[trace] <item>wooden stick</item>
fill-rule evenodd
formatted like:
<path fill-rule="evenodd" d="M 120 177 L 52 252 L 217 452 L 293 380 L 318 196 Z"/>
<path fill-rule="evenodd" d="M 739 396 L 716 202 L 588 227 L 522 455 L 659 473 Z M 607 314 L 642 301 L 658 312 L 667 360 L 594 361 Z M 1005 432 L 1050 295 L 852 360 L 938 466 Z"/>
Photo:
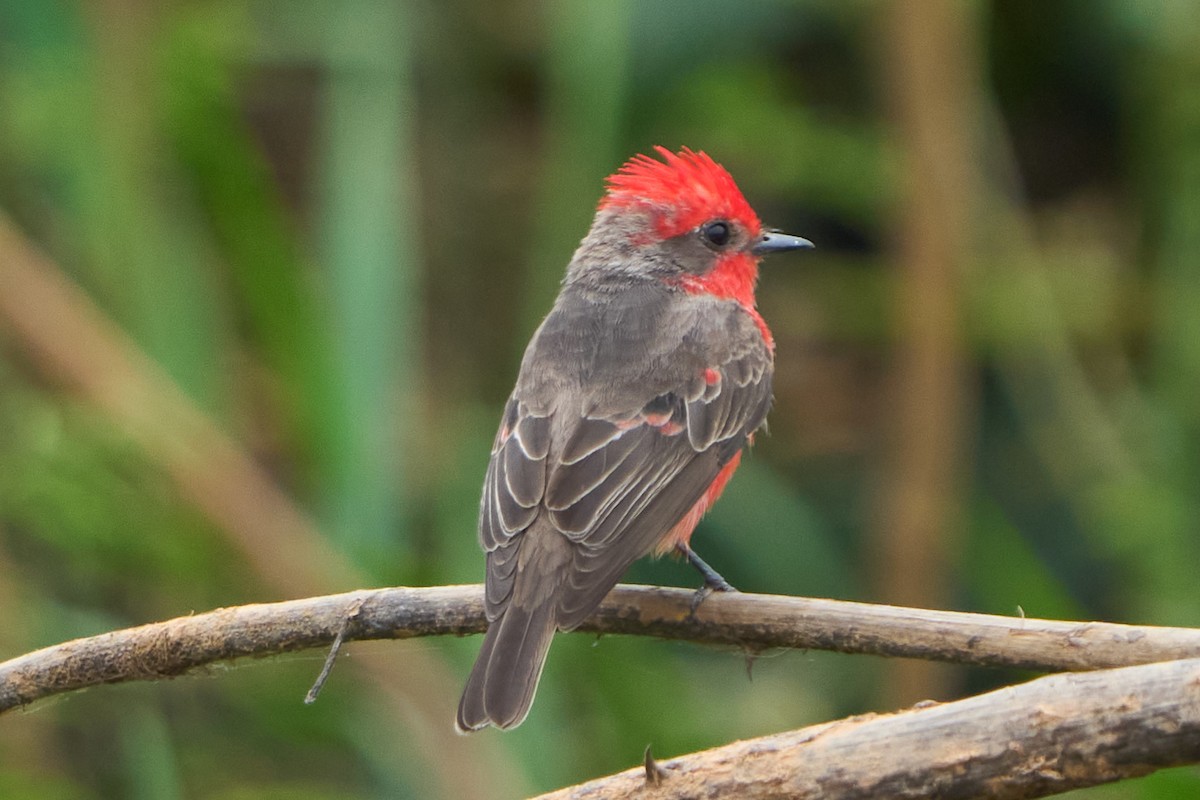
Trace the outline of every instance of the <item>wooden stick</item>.
<path fill-rule="evenodd" d="M 648 780 L 645 766 L 541 796 L 540 800 L 603 800 L 636 796 L 640 800 L 661 800 L 703 797 L 735 797 L 751 800 L 818 798 L 825 800 L 912 799 L 942 797 L 985 797 L 995 800 L 1042 797 L 1072 789 L 1144 775 L 1157 769 L 1200 761 L 1200 658 L 1125 668 L 1051 676 L 951 703 L 925 705 L 896 714 L 862 716 L 741 742 L 656 763 L 656 781 Z"/>
<path fill-rule="evenodd" d="M 1067 622 L 902 608 L 840 601 L 739 593 L 716 593 L 691 612 L 692 590 L 618 585 L 580 630 L 592 633 L 645 635 L 759 651 L 783 647 L 907 657 L 1044 671 L 1089 670 L 1200 656 L 1200 630 L 1096 623 Z M 0 663 L 0 713 L 45 697 L 105 683 L 170 678 L 214 662 L 329 647 L 341 630 L 345 641 L 478 633 L 485 628 L 481 585 L 366 590 L 276 603 L 232 607 L 66 642 Z"/>

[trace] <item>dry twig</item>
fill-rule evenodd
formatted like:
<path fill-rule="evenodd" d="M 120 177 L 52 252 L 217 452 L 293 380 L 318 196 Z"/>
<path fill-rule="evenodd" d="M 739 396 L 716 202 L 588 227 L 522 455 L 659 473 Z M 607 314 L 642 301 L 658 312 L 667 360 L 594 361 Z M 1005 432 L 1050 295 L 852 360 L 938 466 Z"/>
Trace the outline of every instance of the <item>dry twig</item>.
<path fill-rule="evenodd" d="M 1143 775 L 1164 767 L 1200 762 L 1200 658 L 1095 672 L 1056 675 L 951 703 L 924 706 L 892 715 L 868 715 L 737 743 L 657 763 L 662 779 L 650 783 L 644 766 L 542 796 L 539 800 L 600 800 L 631 797 L 650 800 L 703 797 L 736 797 L 748 800 L 819 797 L 823 800 L 907 799 L 945 797 L 984 797 L 995 800 L 1042 797 L 1072 789 Z"/>
<path fill-rule="evenodd" d="M 1096 623 L 1063 622 L 892 607 L 839 601 L 741 593 L 714 594 L 691 614 L 692 590 L 623 585 L 616 588 L 580 630 L 592 633 L 621 633 L 735 646 L 754 652 L 777 647 L 818 649 L 1048 671 L 1097 669 L 1200 656 L 1200 630 Z M 345 641 L 475 633 L 485 629 L 481 585 L 367 590 L 277 603 L 232 607 L 63 643 L 0 663 L 0 713 L 48 696 L 100 684 L 174 677 L 212 662 L 328 647 L 342 631 Z"/>

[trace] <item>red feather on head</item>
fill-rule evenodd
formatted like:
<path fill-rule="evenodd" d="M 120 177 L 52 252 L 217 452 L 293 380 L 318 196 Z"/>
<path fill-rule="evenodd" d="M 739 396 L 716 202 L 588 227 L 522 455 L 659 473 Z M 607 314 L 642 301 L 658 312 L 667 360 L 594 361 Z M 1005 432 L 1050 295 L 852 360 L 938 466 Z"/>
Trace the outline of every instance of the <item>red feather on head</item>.
<path fill-rule="evenodd" d="M 599 204 L 600 209 L 640 206 L 648 208 L 653 215 L 656 232 L 665 239 L 680 235 L 711 219 L 727 219 L 741 224 L 752 237 L 757 236 L 762 224 L 728 172 L 703 151 L 698 152 L 685 147 L 677 154 L 661 146 L 655 146 L 663 161 L 644 155 L 636 155 L 606 180 L 608 191 Z"/>

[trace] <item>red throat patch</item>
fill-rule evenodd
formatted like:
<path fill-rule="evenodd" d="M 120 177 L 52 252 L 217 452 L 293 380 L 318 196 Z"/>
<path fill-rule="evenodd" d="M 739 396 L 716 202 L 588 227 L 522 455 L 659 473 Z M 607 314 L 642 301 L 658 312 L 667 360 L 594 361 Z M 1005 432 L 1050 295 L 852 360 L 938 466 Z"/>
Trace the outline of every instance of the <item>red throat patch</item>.
<path fill-rule="evenodd" d="M 662 162 L 644 154 L 633 157 L 607 179 L 607 192 L 600 202 L 599 209 L 639 207 L 650 212 L 656 234 L 665 240 L 683 234 L 710 220 L 725 219 L 737 223 L 754 239 L 761 234 L 761 222 L 727 171 L 704 152 L 683 148 L 677 154 L 657 145 L 654 150 L 663 158 Z M 765 323 L 755 309 L 754 290 L 758 275 L 757 258 L 747 252 L 730 252 L 721 256 L 712 270 L 701 276 L 688 276 L 681 281 L 683 289 L 691 293 L 704 293 L 735 300 L 751 314 L 769 346 L 773 347 L 773 340 Z"/>
<path fill-rule="evenodd" d="M 686 292 L 693 294 L 705 293 L 718 297 L 736 300 L 750 315 L 758 328 L 769 348 L 774 352 L 774 340 L 768 327 L 756 308 L 754 290 L 758 274 L 757 259 L 747 253 L 729 253 L 720 259 L 714 268 L 705 275 L 687 275 L 679 283 Z"/>

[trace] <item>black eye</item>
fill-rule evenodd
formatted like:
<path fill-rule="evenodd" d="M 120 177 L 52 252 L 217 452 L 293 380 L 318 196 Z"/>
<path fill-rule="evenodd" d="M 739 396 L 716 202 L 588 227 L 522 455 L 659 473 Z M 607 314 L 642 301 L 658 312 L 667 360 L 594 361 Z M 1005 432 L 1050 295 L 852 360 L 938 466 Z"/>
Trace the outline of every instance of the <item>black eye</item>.
<path fill-rule="evenodd" d="M 720 220 L 706 223 L 701 229 L 701 233 L 704 239 L 709 243 L 717 247 L 722 247 L 730 241 L 732 232 L 729 224 Z"/>

